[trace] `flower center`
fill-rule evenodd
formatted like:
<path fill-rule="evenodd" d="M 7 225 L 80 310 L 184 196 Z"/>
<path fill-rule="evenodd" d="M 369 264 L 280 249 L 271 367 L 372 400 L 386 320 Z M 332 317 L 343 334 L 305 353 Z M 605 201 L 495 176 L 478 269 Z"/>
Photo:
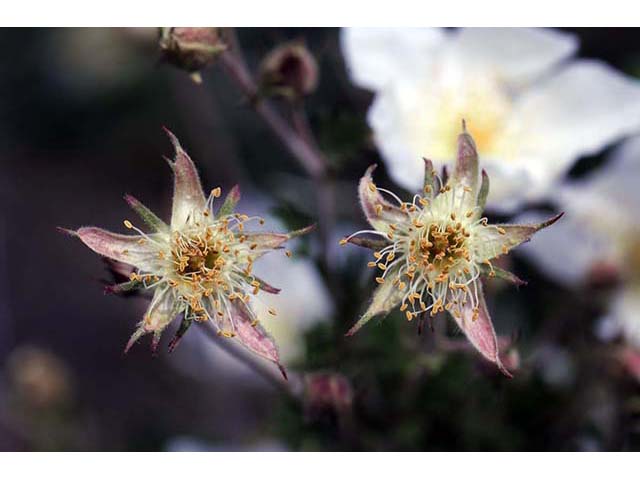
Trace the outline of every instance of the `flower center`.
<path fill-rule="evenodd" d="M 471 75 L 465 75 L 463 79 L 455 79 L 442 85 L 440 89 L 435 89 L 431 80 L 423 94 L 423 100 L 416 105 L 406 119 L 406 127 L 409 131 L 409 139 L 418 158 L 428 151 L 432 159 L 440 163 L 447 163 L 456 158 L 456 140 L 459 133 L 458 125 L 460 118 L 465 118 L 469 132 L 474 138 L 479 154 L 486 157 L 498 156 L 504 160 L 512 157 L 511 150 L 505 141 L 507 122 L 512 110 L 512 101 L 496 78 L 484 72 L 477 72 Z"/>
<path fill-rule="evenodd" d="M 384 235 L 393 243 L 374 253 L 375 262 L 370 262 L 368 266 L 379 268 L 383 273 L 375 280 L 381 284 L 391 280 L 393 286 L 403 293 L 401 309 L 410 320 L 420 313 L 431 312 L 432 316 L 446 309 L 459 316 L 462 309 L 470 303 L 476 317 L 478 308 L 477 287 L 475 283 L 480 273 L 474 257 L 474 230 L 485 224 L 487 219 L 478 219 L 476 209 L 468 201 L 469 190 L 467 186 L 441 187 L 438 195 L 434 197 L 432 189 L 426 187 L 427 196 L 415 195 L 412 203 L 401 203 L 400 209 L 407 214 L 407 221 L 389 225 L 390 231 Z"/>

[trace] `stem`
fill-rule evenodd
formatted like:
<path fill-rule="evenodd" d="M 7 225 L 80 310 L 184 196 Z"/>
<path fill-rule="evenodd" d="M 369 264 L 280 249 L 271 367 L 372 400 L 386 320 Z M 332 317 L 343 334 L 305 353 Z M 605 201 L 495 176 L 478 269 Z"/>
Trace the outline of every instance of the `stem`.
<path fill-rule="evenodd" d="M 331 284 L 332 270 L 329 253 L 330 232 L 332 231 L 334 222 L 334 211 L 332 187 L 328 173 L 328 163 L 319 149 L 303 113 L 299 111 L 293 115 L 294 127 L 290 126 L 273 106 L 269 100 L 259 97 L 257 85 L 249 70 L 234 31 L 230 29 L 228 33 L 230 48 L 220 55 L 219 60 L 229 76 L 247 98 L 249 104 L 265 123 L 280 140 L 312 180 L 315 188 L 319 222 L 319 231 L 322 252 L 320 260 L 321 268 L 327 279 L 327 283 Z"/>
<path fill-rule="evenodd" d="M 301 138 L 284 120 L 267 99 L 258 99 L 258 92 L 256 84 L 243 60 L 229 49 L 220 55 L 220 61 L 231 79 L 236 83 L 248 100 L 253 109 L 259 114 L 274 133 L 282 142 L 311 178 L 320 178 L 326 175 L 326 165 L 320 154 L 308 143 Z"/>
<path fill-rule="evenodd" d="M 297 375 L 293 375 L 289 371 L 289 380 L 287 380 L 274 368 L 270 368 L 258 360 L 250 353 L 240 346 L 235 340 L 220 337 L 213 326 L 208 322 L 201 324 L 206 334 L 221 348 L 255 372 L 276 389 L 295 400 L 300 400 L 302 387 L 301 380 Z"/>

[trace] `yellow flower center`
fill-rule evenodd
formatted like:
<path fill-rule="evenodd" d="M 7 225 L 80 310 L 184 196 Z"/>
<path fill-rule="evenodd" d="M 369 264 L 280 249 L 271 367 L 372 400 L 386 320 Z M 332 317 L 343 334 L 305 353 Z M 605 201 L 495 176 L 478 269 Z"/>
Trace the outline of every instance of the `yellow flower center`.
<path fill-rule="evenodd" d="M 471 75 L 460 84 L 455 83 L 436 88 L 431 83 L 425 86 L 422 100 L 404 121 L 409 131 L 409 139 L 412 149 L 419 158 L 427 152 L 432 159 L 438 163 L 453 162 L 455 157 L 460 118 L 465 119 L 469 133 L 473 136 L 480 156 L 487 157 L 496 157 L 507 161 L 514 156 L 508 140 L 509 134 L 505 131 L 512 109 L 512 100 L 497 80 L 490 76 Z"/>

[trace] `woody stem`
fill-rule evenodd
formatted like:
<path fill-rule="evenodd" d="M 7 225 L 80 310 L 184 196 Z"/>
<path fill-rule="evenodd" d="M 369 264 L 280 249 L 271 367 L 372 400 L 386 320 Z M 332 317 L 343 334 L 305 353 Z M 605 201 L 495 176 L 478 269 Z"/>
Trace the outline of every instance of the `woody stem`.
<path fill-rule="evenodd" d="M 326 272 L 330 272 L 330 266 L 328 254 L 331 228 L 333 224 L 333 214 L 331 185 L 327 160 L 317 147 L 315 141 L 311 136 L 311 132 L 306 123 L 300 129 L 299 117 L 295 126 L 291 126 L 282 116 L 268 99 L 260 98 L 257 85 L 243 57 L 242 52 L 234 31 L 230 29 L 228 34 L 229 38 L 230 48 L 220 55 L 220 62 L 230 78 L 242 92 L 247 99 L 249 104 L 287 149 L 311 179 L 315 186 L 319 220 L 319 231 L 322 243 L 322 256 L 321 261 L 323 268 Z"/>

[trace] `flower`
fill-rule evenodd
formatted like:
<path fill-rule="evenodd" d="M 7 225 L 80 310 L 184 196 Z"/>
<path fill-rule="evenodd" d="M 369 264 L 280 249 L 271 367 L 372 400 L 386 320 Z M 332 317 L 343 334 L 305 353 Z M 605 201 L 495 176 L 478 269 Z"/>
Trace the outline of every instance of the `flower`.
<path fill-rule="evenodd" d="M 446 183 L 434 173 L 432 162 L 425 159 L 424 187 L 421 194 L 415 194 L 411 202 L 403 202 L 391 191 L 377 187 L 373 182 L 371 174 L 375 166 L 370 167 L 360 181 L 359 194 L 362 207 L 373 230 L 361 230 L 340 241 L 344 245 L 348 242 L 374 249 L 373 260 L 367 266 L 380 270 L 376 280 L 379 285 L 367 310 L 346 335 L 352 335 L 374 316 L 387 313 L 398 305 L 409 321 L 428 312 L 432 316 L 447 310 L 476 349 L 489 360 L 495 363 L 507 375 L 511 376 L 500 360 L 496 335 L 486 305 L 480 279 L 481 275 L 504 278 L 518 284 L 524 283 L 512 274 L 492 265 L 491 260 L 505 254 L 518 245 L 529 240 L 534 233 L 556 222 L 563 214 L 558 215 L 542 223 L 529 225 L 489 225 L 486 217 L 481 217 L 489 191 L 489 177 L 483 169 L 479 185 L 478 156 L 473 138 L 466 130 L 463 121 L 463 132 L 458 136 L 456 165 L 451 176 Z M 362 234 L 371 234 L 381 238 L 362 238 Z M 383 194 L 393 199 L 395 203 L 385 200 Z"/>
<path fill-rule="evenodd" d="M 568 286 L 580 286 L 586 282 L 594 284 L 614 283 L 608 314 L 601 326 L 601 333 L 608 338 L 621 333 L 629 344 L 640 349 L 640 322 L 637 315 L 640 303 L 640 218 L 637 214 L 640 204 L 640 192 L 637 186 L 637 180 L 640 176 L 640 136 L 626 141 L 613 152 L 603 167 L 582 179 L 567 183 L 557 188 L 553 199 L 567 214 L 568 219 L 556 228 L 541 234 L 537 242 L 523 248 L 523 253 L 533 260 L 544 272 L 557 281 Z M 520 218 L 535 219 L 541 217 L 541 212 L 530 212 Z"/>
<path fill-rule="evenodd" d="M 428 151 L 436 166 L 444 165 L 454 157 L 455 122 L 461 117 L 466 119 L 492 181 L 492 201 L 488 206 L 505 212 L 516 208 L 524 202 L 542 199 L 579 157 L 596 153 L 609 144 L 640 129 L 640 84 L 597 60 L 572 60 L 579 43 L 573 35 L 552 30 L 516 28 L 467 28 L 458 30 L 428 29 L 344 29 L 340 41 L 353 82 L 376 93 L 367 117 L 377 145 L 392 177 L 399 185 L 412 190 L 418 189 L 421 167 L 420 157 Z"/>
<path fill-rule="evenodd" d="M 128 282 L 112 286 L 109 291 L 122 292 L 140 288 L 154 291 L 153 298 L 142 321 L 126 346 L 125 352 L 144 334 L 153 334 L 152 348 L 156 351 L 162 331 L 176 318 L 182 317 L 180 327 L 169 347 L 171 351 L 193 322 L 212 322 L 220 335 L 236 339 L 249 350 L 276 363 L 280 361 L 277 347 L 260 324 L 250 305 L 250 298 L 262 291 L 274 294 L 280 291 L 253 274 L 253 265 L 256 260 L 273 250 L 280 249 L 287 240 L 310 231 L 312 226 L 286 234 L 247 231 L 245 226 L 253 222 L 263 224 L 264 220 L 257 216 L 251 217 L 233 211 L 241 195 L 237 186 L 230 191 L 222 205 L 214 212 L 214 201 L 222 195 L 218 186 L 205 198 L 195 166 L 174 135 L 166 130 L 175 149 L 175 160 L 169 162 L 174 172 L 174 191 L 171 224 L 166 224 L 131 195 L 124 197 L 153 233 L 145 233 L 128 220 L 124 221 L 125 228 L 136 231 L 136 235 L 115 234 L 96 227 L 83 227 L 72 233 L 94 251 L 106 257 L 136 267 Z M 275 309 L 269 308 L 269 314 L 276 315 Z"/>

